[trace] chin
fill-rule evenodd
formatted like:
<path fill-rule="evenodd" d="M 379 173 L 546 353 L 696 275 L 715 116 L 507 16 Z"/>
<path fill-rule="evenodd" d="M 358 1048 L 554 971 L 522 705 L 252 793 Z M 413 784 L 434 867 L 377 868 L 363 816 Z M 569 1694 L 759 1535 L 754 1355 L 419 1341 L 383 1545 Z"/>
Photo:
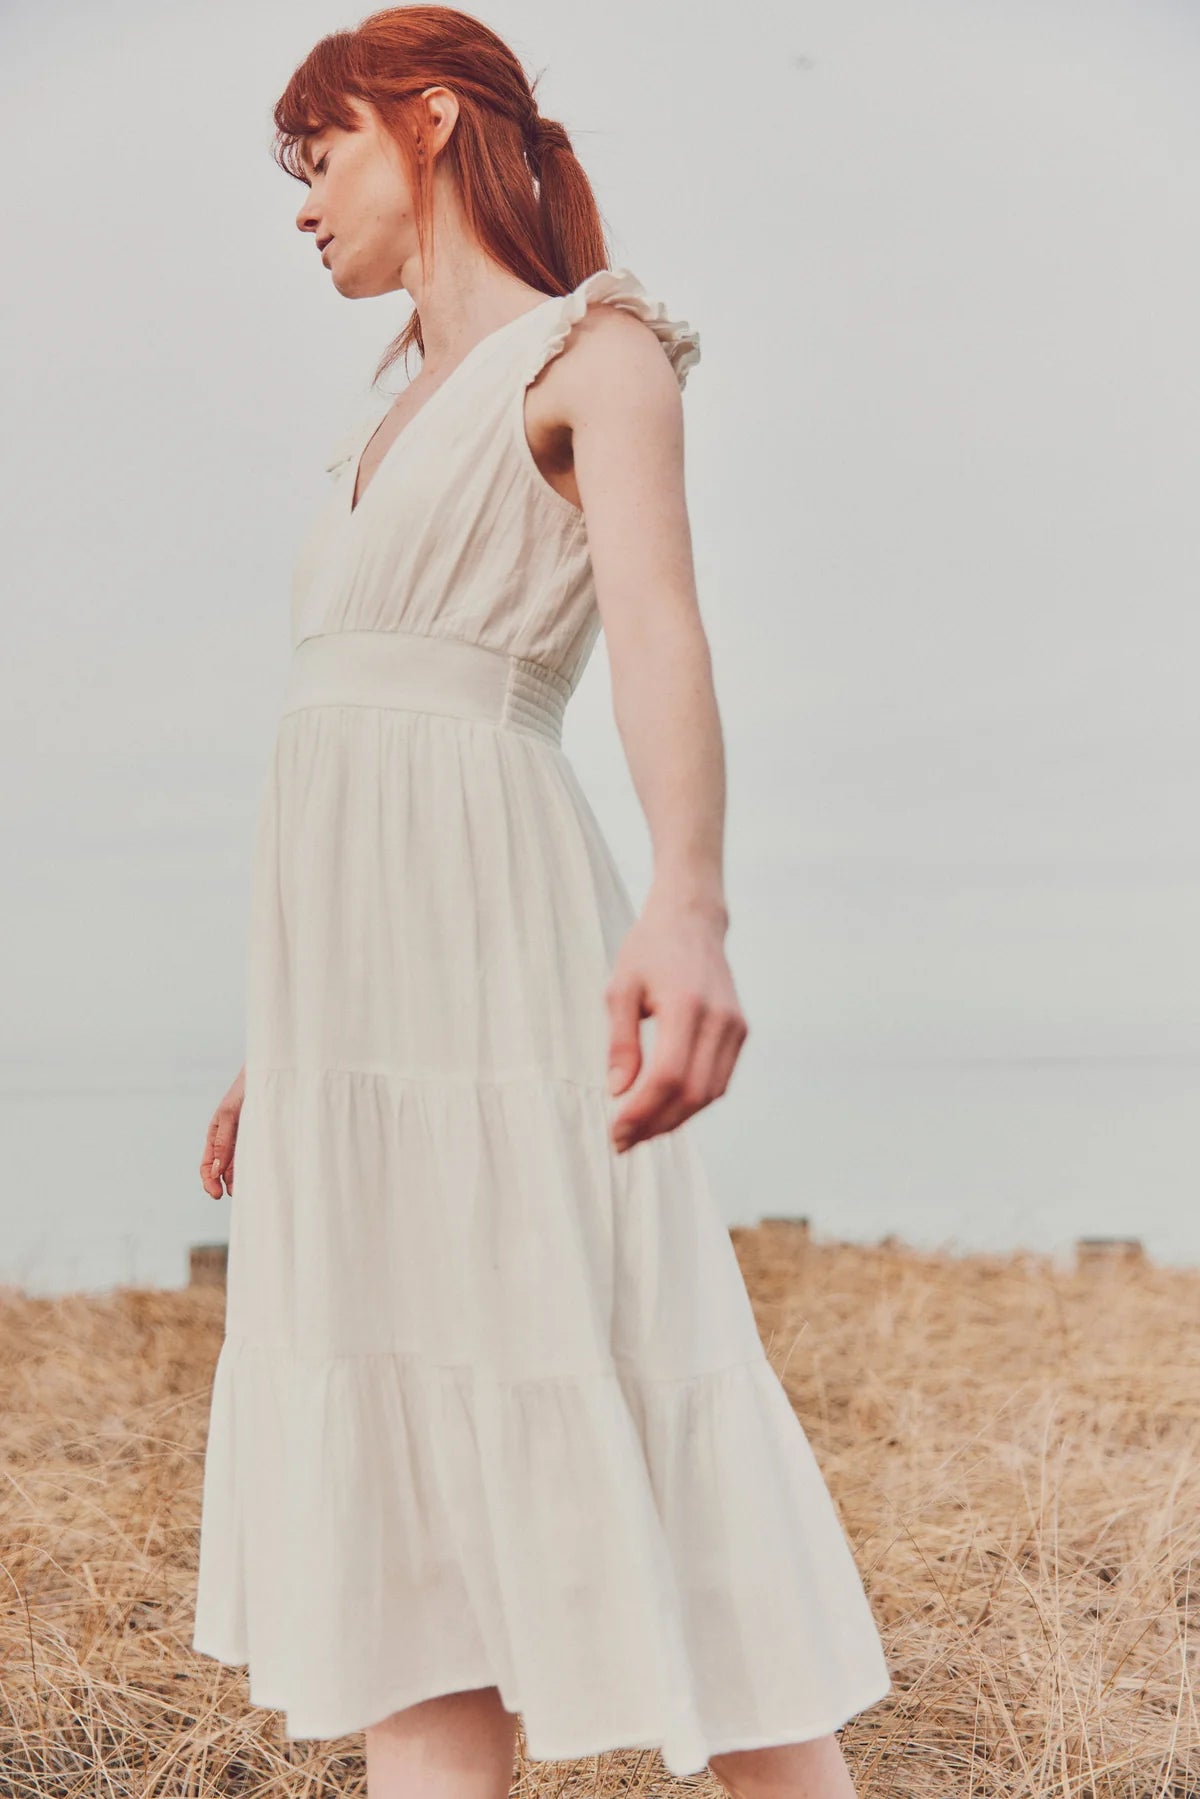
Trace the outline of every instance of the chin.
<path fill-rule="evenodd" d="M 397 291 L 397 284 L 392 280 L 378 278 L 374 281 L 366 280 L 357 288 L 354 297 L 369 298 L 381 297 L 391 292 Z"/>

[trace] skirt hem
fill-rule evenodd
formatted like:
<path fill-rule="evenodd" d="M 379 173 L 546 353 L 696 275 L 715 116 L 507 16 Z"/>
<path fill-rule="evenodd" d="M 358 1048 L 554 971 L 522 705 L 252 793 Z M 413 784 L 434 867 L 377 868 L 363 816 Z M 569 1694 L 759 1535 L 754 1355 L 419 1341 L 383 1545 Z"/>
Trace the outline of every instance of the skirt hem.
<path fill-rule="evenodd" d="M 664 1752 L 664 1730 L 654 1726 L 617 1731 L 617 1739 L 579 1744 L 556 1743 L 529 1730 L 521 1706 L 505 1696 L 501 1683 L 485 1673 L 477 1677 L 467 1674 L 431 1685 L 426 1682 L 380 1711 L 376 1707 L 366 1722 L 346 1723 L 335 1717 L 318 1720 L 311 1726 L 292 1727 L 281 1695 L 249 1694 L 249 1704 L 281 1713 L 284 1719 L 284 1736 L 288 1741 L 335 1740 L 373 1728 L 395 1712 L 444 1694 L 496 1685 L 505 1709 L 523 1717 L 526 1761 L 578 1761 L 595 1755 L 641 1750 L 658 1750 L 669 1773 L 679 1778 L 703 1772 L 713 1756 L 810 1741 L 839 1731 L 853 1718 L 886 1698 L 894 1686 L 889 1673 L 877 1678 L 818 1721 L 788 1725 L 749 1734 L 743 1731 L 719 1737 L 706 1745 L 699 1760 L 687 1753 L 669 1756 Z M 218 1647 L 212 1639 L 193 1639 L 192 1650 L 231 1667 L 248 1667 L 248 1659 L 225 1644 Z"/>

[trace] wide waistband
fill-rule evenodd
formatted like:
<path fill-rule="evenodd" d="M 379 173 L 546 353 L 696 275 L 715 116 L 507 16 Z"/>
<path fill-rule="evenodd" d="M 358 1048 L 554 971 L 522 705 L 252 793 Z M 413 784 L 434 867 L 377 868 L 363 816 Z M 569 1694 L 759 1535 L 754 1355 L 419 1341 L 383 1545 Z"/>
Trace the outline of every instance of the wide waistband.
<path fill-rule="evenodd" d="M 482 721 L 561 743 L 562 719 L 572 689 L 564 677 L 540 664 L 461 639 L 404 632 L 366 630 L 313 635 L 294 645 L 283 714 L 321 705 L 352 705 L 410 710 Z"/>

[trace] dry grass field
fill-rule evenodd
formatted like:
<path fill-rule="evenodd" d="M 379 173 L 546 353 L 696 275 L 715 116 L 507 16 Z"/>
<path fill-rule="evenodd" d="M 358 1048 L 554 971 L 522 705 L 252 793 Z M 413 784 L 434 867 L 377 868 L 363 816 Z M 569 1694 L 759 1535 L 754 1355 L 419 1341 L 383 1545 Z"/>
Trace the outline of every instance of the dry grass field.
<path fill-rule="evenodd" d="M 1045 1258 L 922 1255 L 890 1241 L 876 1248 L 812 1242 L 803 1228 L 772 1222 L 732 1232 L 765 1346 L 812 1441 L 857 1554 L 896 1679 L 892 1695 L 847 1726 L 841 1740 L 863 1799 L 1196 1799 L 1200 1794 L 1197 1642 L 1200 1632 L 1200 1273 L 1101 1260 L 1068 1270 Z M 248 1706 L 245 1675 L 189 1650 L 202 1462 L 210 1379 L 223 1328 L 224 1290 L 199 1286 L 176 1292 L 130 1290 L 46 1300 L 0 1291 L 0 1592 L 0 1799 L 198 1799 L 207 1795 L 326 1799 L 365 1792 L 362 1739 L 287 1743 L 278 1714 Z M 654 1752 L 618 1751 L 576 1763 L 519 1763 L 520 1798 L 721 1793 L 708 1775 L 672 1781 Z"/>

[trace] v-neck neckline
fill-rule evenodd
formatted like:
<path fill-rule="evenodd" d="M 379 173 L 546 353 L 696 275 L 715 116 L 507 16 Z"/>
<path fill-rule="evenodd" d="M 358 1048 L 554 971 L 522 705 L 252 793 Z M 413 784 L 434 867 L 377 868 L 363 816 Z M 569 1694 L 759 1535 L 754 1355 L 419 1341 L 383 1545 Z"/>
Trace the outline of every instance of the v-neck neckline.
<path fill-rule="evenodd" d="M 392 408 L 391 402 L 377 421 L 353 458 L 348 485 L 349 498 L 346 517 L 353 519 L 357 516 L 396 447 L 409 433 L 455 378 L 474 360 L 480 351 L 517 325 L 556 300 L 561 300 L 566 296 L 548 295 L 545 299 L 485 334 L 472 345 L 442 380 L 425 401 L 399 430 L 383 453 L 366 487 L 355 500 L 363 458 L 388 417 Z"/>

